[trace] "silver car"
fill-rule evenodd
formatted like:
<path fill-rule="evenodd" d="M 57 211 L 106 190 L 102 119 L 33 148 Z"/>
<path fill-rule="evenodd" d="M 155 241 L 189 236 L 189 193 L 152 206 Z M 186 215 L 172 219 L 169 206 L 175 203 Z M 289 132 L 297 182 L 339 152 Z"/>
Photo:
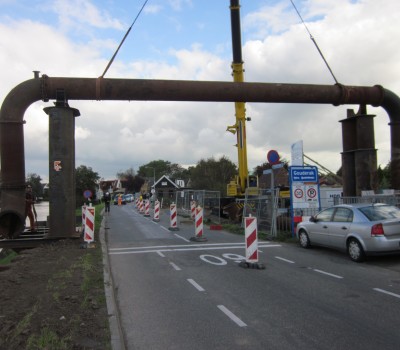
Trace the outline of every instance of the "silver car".
<path fill-rule="evenodd" d="M 302 247 L 307 248 L 312 245 L 316 245 L 328 247 L 346 251 L 352 260 L 358 262 L 363 261 L 366 255 L 391 253 L 400 253 L 400 209 L 395 206 L 382 204 L 369 204 L 337 205 L 324 210 L 311 217 L 309 221 L 299 223 L 296 228 L 296 234 Z"/>

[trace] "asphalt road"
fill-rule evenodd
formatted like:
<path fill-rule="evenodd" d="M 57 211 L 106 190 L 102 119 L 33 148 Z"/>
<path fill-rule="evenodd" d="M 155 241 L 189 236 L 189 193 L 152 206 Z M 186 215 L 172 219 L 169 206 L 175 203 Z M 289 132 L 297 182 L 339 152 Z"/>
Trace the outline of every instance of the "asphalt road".
<path fill-rule="evenodd" d="M 365 349 L 394 349 L 400 347 L 400 256 L 374 258 L 360 264 L 352 262 L 344 253 L 318 248 L 306 250 L 295 244 L 278 244 L 270 242 L 259 242 L 260 262 L 266 266 L 265 270 L 241 268 L 238 263 L 245 255 L 244 238 L 227 232 L 204 230 L 205 242 L 194 242 L 189 239 L 194 236 L 194 224 L 189 220 L 178 219 L 179 231 L 169 231 L 169 215 L 167 211 L 161 213 L 161 221 L 157 223 L 137 212 L 132 203 L 121 207 L 111 206 L 111 214 L 105 219 L 105 227 L 109 261 L 125 347 L 129 349 Z"/>

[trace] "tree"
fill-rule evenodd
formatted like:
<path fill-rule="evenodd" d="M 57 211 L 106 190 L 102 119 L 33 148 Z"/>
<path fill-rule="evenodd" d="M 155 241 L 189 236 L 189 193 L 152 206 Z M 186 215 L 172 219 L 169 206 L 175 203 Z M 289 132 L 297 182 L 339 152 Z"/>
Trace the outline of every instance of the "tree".
<path fill-rule="evenodd" d="M 186 183 L 189 179 L 189 174 L 188 170 L 184 168 L 180 165 L 176 163 L 172 163 L 168 161 L 160 160 L 155 160 L 157 161 L 152 161 L 146 164 L 139 167 L 138 174 L 142 177 L 147 178 L 151 178 L 155 177 L 156 182 L 161 176 L 165 175 L 173 179 L 180 179 L 185 180 Z"/>
<path fill-rule="evenodd" d="M 259 177 L 262 175 L 264 170 L 267 170 L 272 168 L 272 165 L 268 162 L 266 162 L 262 164 L 257 166 L 253 169 L 253 174 Z M 282 160 L 281 158 L 281 163 L 283 163 L 283 167 L 286 169 L 288 169 L 289 165 L 287 160 L 283 158 Z"/>
<path fill-rule="evenodd" d="M 222 196 L 226 196 L 226 189 L 229 182 L 237 173 L 237 169 L 236 165 L 223 155 L 219 160 L 215 160 L 213 157 L 206 160 L 202 159 L 199 161 L 195 167 L 190 167 L 189 170 L 192 187 L 195 189 L 200 189 L 216 191 L 220 191 Z"/>
<path fill-rule="evenodd" d="M 380 165 L 377 170 L 379 184 L 379 188 L 382 189 L 390 189 L 391 187 L 392 182 L 391 175 L 391 162 L 390 162 L 382 169 Z"/>
<path fill-rule="evenodd" d="M 117 177 L 122 181 L 124 181 L 124 186 L 128 193 L 133 193 L 138 192 L 138 189 L 136 189 L 135 174 L 135 172 L 133 168 L 130 168 L 125 171 L 126 172 L 117 173 Z"/>
<path fill-rule="evenodd" d="M 89 190 L 93 193 L 93 200 L 95 200 L 96 190 L 98 181 L 100 177 L 97 172 L 94 172 L 91 167 L 89 167 L 82 165 L 75 169 L 76 185 L 76 203 L 77 207 L 81 206 L 85 202 L 85 198 L 83 196 L 84 191 Z"/>
<path fill-rule="evenodd" d="M 43 197 L 43 186 L 41 183 L 42 180 L 40 176 L 35 173 L 28 173 L 26 180 L 26 183 L 32 186 L 32 192 L 35 197 Z"/>

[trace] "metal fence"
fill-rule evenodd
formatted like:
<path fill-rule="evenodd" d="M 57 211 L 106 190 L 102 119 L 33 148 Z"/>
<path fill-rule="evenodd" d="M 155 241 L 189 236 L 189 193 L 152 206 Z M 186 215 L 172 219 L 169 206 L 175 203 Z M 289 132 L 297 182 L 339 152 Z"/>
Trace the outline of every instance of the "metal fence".
<path fill-rule="evenodd" d="M 400 196 L 396 194 L 391 195 L 379 194 L 374 194 L 376 195 L 372 195 L 357 197 L 342 197 L 334 198 L 334 204 L 348 204 L 369 203 L 381 203 L 393 205 L 400 207 Z"/>
<path fill-rule="evenodd" d="M 243 201 L 243 217 L 251 215 L 257 217 L 258 230 L 270 236 L 276 237 L 278 233 L 289 234 L 293 234 L 292 219 L 295 216 L 300 216 L 305 217 L 315 215 L 319 208 L 295 209 L 292 211 L 289 205 L 289 199 L 281 197 L 279 189 L 275 189 L 273 190 L 260 190 L 258 197 L 253 197 L 246 195 Z"/>
<path fill-rule="evenodd" d="M 301 216 L 303 220 L 316 214 L 319 210 L 319 208 L 294 209 L 293 211 L 285 200 L 289 200 L 279 196 L 279 189 L 273 190 L 260 190 L 259 195 L 255 197 L 246 195 L 244 199 L 237 200 L 238 205 L 243 207 L 243 217 L 251 215 L 257 217 L 258 230 L 274 237 L 279 233 L 293 233 L 292 218 L 296 216 Z M 400 207 L 400 194 L 396 193 L 391 195 L 381 194 L 372 195 L 357 197 L 334 197 L 334 204 L 377 203 L 382 203 L 394 205 Z"/>
<path fill-rule="evenodd" d="M 220 223 L 220 214 L 221 210 L 220 197 L 220 191 L 193 190 L 183 190 L 176 192 L 176 201 L 177 211 L 178 215 L 189 217 L 191 216 L 191 204 L 194 200 L 197 206 L 201 206 L 203 209 L 203 221 L 212 220 L 214 222 Z"/>

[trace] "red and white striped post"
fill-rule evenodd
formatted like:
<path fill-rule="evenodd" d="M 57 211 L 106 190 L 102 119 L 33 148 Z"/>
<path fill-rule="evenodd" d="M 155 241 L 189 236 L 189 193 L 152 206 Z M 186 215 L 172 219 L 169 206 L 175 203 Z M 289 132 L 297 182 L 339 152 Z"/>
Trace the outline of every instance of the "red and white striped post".
<path fill-rule="evenodd" d="M 86 207 L 85 214 L 85 224 L 84 241 L 89 244 L 93 242 L 94 241 L 95 219 L 95 208 L 90 206 Z"/>
<path fill-rule="evenodd" d="M 160 221 L 159 217 L 160 213 L 160 203 L 157 199 L 155 202 L 154 212 L 154 216 L 153 221 L 158 222 Z"/>
<path fill-rule="evenodd" d="M 175 202 L 170 205 L 170 225 L 169 230 L 174 231 L 178 231 L 179 229 L 177 225 L 177 210 Z"/>
<path fill-rule="evenodd" d="M 196 203 L 193 199 L 191 202 L 191 217 L 194 221 L 195 219 L 195 218 L 196 212 L 195 214 L 196 208 Z"/>
<path fill-rule="evenodd" d="M 81 230 L 82 234 L 84 233 L 85 229 L 85 219 L 86 209 L 86 205 L 85 203 L 82 207 L 82 225 Z"/>
<path fill-rule="evenodd" d="M 198 206 L 197 206 L 195 210 L 195 236 L 189 239 L 192 241 L 204 241 L 208 240 L 204 237 L 203 236 L 203 226 L 204 228 L 203 220 L 203 216 L 204 212 L 202 207 Z"/>
<path fill-rule="evenodd" d="M 144 208 L 144 204 L 143 199 L 140 199 L 139 208 L 139 213 L 143 214 L 145 209 Z"/>
<path fill-rule="evenodd" d="M 138 198 L 136 198 L 135 202 L 135 206 L 138 211 L 140 207 L 139 208 L 140 202 L 139 196 Z"/>
<path fill-rule="evenodd" d="M 145 206 L 144 217 L 150 217 L 150 200 L 145 200 Z"/>
<path fill-rule="evenodd" d="M 245 218 L 245 234 L 246 256 L 246 260 L 241 262 L 239 266 L 247 268 L 252 267 L 250 268 L 265 269 L 264 265 L 258 263 L 258 246 L 257 223 L 257 218 L 250 216 Z"/>

